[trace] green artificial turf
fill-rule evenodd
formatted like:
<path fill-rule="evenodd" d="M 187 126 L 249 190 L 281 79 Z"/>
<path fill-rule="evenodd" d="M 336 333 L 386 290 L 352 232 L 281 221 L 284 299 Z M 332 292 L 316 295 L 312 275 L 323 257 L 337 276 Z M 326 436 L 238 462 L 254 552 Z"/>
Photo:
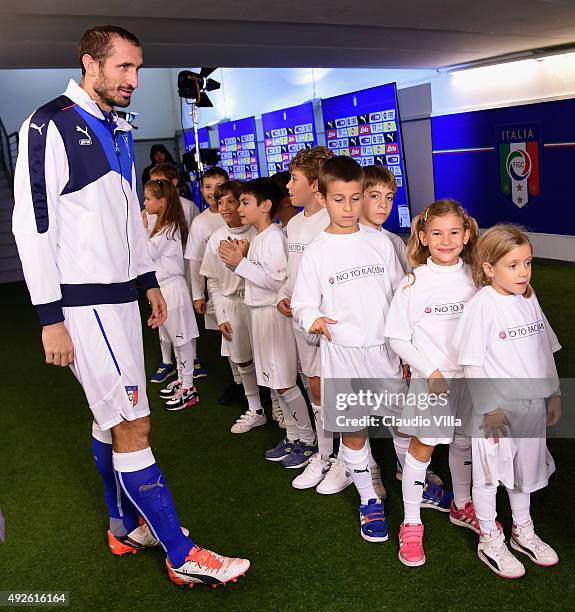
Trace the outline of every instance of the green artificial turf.
<path fill-rule="evenodd" d="M 219 339 L 213 331 L 202 335 L 198 350 L 210 377 L 197 383 L 202 403 L 186 412 L 166 413 L 149 387 L 153 422 L 151 442 L 159 465 L 168 480 L 181 519 L 198 543 L 222 553 L 245 556 L 252 561 L 252 569 L 237 583 L 220 589 L 175 587 L 167 578 L 161 549 L 120 558 L 110 555 L 106 541 L 107 518 L 100 479 L 93 463 L 90 443 L 91 417 L 80 388 L 69 371 L 44 365 L 38 326 L 23 285 L 2 286 L 3 331 L 0 352 L 2 379 L 0 414 L 0 505 L 6 520 L 7 541 L 0 545 L 0 590 L 69 590 L 72 609 L 95 610 L 225 609 L 230 610 L 467 610 L 471 609 L 564 610 L 575 608 L 575 540 L 570 511 L 575 507 L 574 448 L 572 440 L 549 440 L 558 469 L 548 488 L 533 495 L 533 515 L 539 533 L 558 550 L 560 565 L 542 569 L 525 560 L 527 575 L 519 581 L 506 581 L 494 575 L 475 556 L 476 537 L 471 531 L 450 525 L 447 514 L 423 509 L 427 562 L 422 568 L 408 569 L 397 560 L 397 531 L 402 518 L 401 485 L 395 478 L 395 460 L 391 440 L 374 440 L 372 445 L 390 495 L 386 507 L 391 539 L 385 544 L 370 544 L 360 539 L 357 512 L 358 500 L 353 486 L 336 496 L 320 496 L 312 490 L 298 492 L 289 485 L 296 472 L 263 460 L 263 451 L 279 441 L 280 432 L 274 422 L 243 435 L 232 435 L 228 430 L 243 408 L 218 406 L 216 399 L 229 380 L 229 367 L 219 355 Z M 543 307 L 564 348 L 556 357 L 561 376 L 575 376 L 575 333 L 572 314 L 575 285 L 573 268 L 540 263 L 535 269 L 534 284 Z M 148 372 L 159 362 L 159 347 L 154 332 L 144 332 Z M 440 473 L 448 480 L 446 448 L 441 447 L 434 460 Z M 500 518 L 509 532 L 510 516 L 505 496 L 499 495 Z"/>

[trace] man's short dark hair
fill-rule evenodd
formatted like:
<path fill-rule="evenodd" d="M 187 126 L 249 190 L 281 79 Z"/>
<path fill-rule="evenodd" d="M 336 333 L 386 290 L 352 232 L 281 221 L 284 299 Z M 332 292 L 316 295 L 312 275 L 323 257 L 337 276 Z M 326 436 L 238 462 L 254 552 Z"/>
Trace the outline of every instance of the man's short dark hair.
<path fill-rule="evenodd" d="M 109 55 L 113 42 L 113 37 L 118 37 L 131 43 L 135 46 L 141 48 L 141 45 L 137 37 L 123 28 L 111 25 L 104 25 L 91 28 L 83 34 L 78 45 L 78 55 L 83 75 L 85 74 L 85 70 L 82 59 L 85 54 L 89 55 L 101 65 Z"/>
<path fill-rule="evenodd" d="M 259 206 L 264 200 L 270 200 L 272 204 L 269 214 L 272 220 L 283 197 L 280 186 L 272 179 L 268 177 L 262 177 L 260 178 L 254 179 L 242 184 L 241 194 L 253 195 L 256 199 Z"/>
<path fill-rule="evenodd" d="M 364 172 L 361 166 L 351 157 L 340 155 L 327 160 L 319 169 L 318 178 L 318 190 L 325 198 L 327 193 L 327 188 L 329 184 L 335 181 L 351 182 L 356 181 L 361 183 L 363 191 Z"/>
<path fill-rule="evenodd" d="M 204 179 L 211 178 L 219 177 L 223 178 L 226 182 L 230 180 L 227 171 L 217 166 L 213 166 L 206 171 L 203 175 L 201 181 L 203 185 Z"/>

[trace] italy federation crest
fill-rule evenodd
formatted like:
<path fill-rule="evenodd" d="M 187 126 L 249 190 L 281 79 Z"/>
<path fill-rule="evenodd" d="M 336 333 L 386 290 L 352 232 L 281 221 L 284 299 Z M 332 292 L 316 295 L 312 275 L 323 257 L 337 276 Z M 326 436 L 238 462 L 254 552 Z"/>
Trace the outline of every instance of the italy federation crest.
<path fill-rule="evenodd" d="M 532 124 L 523 123 L 497 127 L 500 183 L 500 189 L 503 195 L 510 198 L 517 207 L 521 208 L 540 193 L 540 165 L 539 161 L 540 133 L 540 125 L 536 123 Z"/>
<path fill-rule="evenodd" d="M 134 407 L 138 404 L 138 386 L 127 386 L 125 387 L 127 394 L 128 398 L 133 408 Z"/>

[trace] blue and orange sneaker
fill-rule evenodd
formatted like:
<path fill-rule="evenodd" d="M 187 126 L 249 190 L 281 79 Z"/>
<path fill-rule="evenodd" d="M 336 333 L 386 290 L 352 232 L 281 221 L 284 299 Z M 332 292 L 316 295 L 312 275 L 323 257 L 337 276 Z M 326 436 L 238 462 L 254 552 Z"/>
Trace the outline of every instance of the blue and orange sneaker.
<path fill-rule="evenodd" d="M 194 365 L 193 378 L 195 379 L 204 378 L 208 376 L 208 373 L 206 369 L 202 367 L 199 358 L 196 357 L 194 360 Z"/>
<path fill-rule="evenodd" d="M 426 478 L 422 499 L 421 508 L 428 508 L 435 509 L 441 512 L 449 513 L 451 508 L 451 504 L 453 500 L 453 493 L 445 489 L 441 486 L 431 484 Z"/>
<path fill-rule="evenodd" d="M 384 512 L 384 505 L 382 500 L 378 498 L 369 499 L 367 504 L 359 506 L 360 528 L 361 535 L 363 539 L 369 542 L 383 542 L 388 540 L 388 530 L 387 523 Z"/>
<path fill-rule="evenodd" d="M 150 382 L 159 384 L 163 383 L 168 379 L 177 374 L 177 370 L 173 363 L 167 363 L 161 362 L 158 367 L 155 373 L 150 377 Z"/>

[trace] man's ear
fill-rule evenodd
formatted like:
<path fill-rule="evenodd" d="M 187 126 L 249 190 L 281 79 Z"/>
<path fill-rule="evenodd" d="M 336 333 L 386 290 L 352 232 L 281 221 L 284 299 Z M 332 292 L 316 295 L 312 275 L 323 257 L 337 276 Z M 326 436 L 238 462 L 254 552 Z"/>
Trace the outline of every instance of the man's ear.
<path fill-rule="evenodd" d="M 99 70 L 99 64 L 92 56 L 88 54 L 84 54 L 81 59 L 82 64 L 84 68 L 86 75 L 92 77 L 97 77 Z"/>

